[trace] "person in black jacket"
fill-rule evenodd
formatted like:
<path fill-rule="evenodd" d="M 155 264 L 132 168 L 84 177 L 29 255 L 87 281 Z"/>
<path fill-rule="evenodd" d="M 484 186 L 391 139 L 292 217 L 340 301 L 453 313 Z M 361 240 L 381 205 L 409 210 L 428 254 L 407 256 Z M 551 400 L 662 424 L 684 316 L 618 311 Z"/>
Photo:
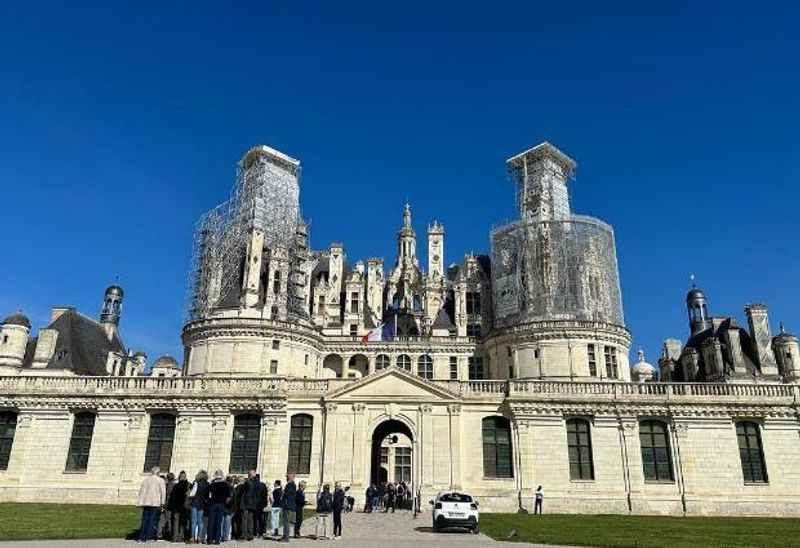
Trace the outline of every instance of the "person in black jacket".
<path fill-rule="evenodd" d="M 208 514 L 208 525 L 207 544 L 220 544 L 222 537 L 222 529 L 225 504 L 229 502 L 232 492 L 221 470 L 217 470 L 209 487 L 208 492 L 209 509 Z"/>
<path fill-rule="evenodd" d="M 243 518 L 244 512 L 242 502 L 246 488 L 247 478 L 237 478 L 234 488 L 234 512 L 232 528 L 232 534 L 233 538 L 240 539 L 244 538 L 243 531 Z"/>
<path fill-rule="evenodd" d="M 342 535 L 342 512 L 344 508 L 345 500 L 345 493 L 341 486 L 341 483 L 336 482 L 333 497 L 333 534 L 334 538 L 341 537 Z"/>
<path fill-rule="evenodd" d="M 259 474 L 256 474 L 256 479 L 258 483 L 258 487 L 256 511 L 254 518 L 254 532 L 257 537 L 262 537 L 266 535 L 267 530 L 264 513 L 269 501 L 269 493 L 267 485 L 261 481 Z"/>
<path fill-rule="evenodd" d="M 271 525 L 274 531 L 274 537 L 278 536 L 279 525 L 281 522 L 281 502 L 283 491 L 280 480 L 276 480 L 274 483 L 274 488 L 272 492 Z"/>
<path fill-rule="evenodd" d="M 180 471 L 177 483 L 173 487 L 167 500 L 167 510 L 171 513 L 172 521 L 171 527 L 172 535 L 172 542 L 178 542 L 186 540 L 185 529 L 187 511 L 185 506 L 186 500 L 190 485 L 185 471 Z"/>
<path fill-rule="evenodd" d="M 290 523 L 294 521 L 294 517 L 296 506 L 296 496 L 297 488 L 294 479 L 294 473 L 288 473 L 286 476 L 286 483 L 284 487 L 281 501 L 282 517 L 283 535 L 282 542 L 289 542 L 290 538 Z"/>
<path fill-rule="evenodd" d="M 294 534 L 295 538 L 300 538 L 301 527 L 303 520 L 303 511 L 306 504 L 306 499 L 305 495 L 306 483 L 302 480 L 299 484 L 295 498 L 295 511 L 296 515 L 295 517 Z"/>
<path fill-rule="evenodd" d="M 241 502 L 242 518 L 242 538 L 249 541 L 253 540 L 256 533 L 255 528 L 255 515 L 258 509 L 259 483 L 255 469 L 248 472 L 248 479 L 246 480 Z"/>

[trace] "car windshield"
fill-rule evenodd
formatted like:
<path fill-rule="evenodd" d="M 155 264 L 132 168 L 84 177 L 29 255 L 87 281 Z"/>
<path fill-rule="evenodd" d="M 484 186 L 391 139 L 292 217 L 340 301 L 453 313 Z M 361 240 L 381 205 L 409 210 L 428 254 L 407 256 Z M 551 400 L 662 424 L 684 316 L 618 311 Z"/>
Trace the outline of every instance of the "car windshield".
<path fill-rule="evenodd" d="M 468 495 L 457 493 L 449 493 L 440 496 L 439 502 L 451 502 L 472 503 L 472 497 Z"/>

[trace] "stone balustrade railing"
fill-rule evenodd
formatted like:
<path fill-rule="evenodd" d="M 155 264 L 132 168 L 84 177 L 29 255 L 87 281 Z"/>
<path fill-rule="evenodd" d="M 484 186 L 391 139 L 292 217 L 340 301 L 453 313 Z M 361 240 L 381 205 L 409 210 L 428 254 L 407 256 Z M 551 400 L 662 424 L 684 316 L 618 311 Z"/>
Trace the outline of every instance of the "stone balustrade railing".
<path fill-rule="evenodd" d="M 73 395 L 89 395 L 138 394 L 187 396 L 208 395 L 251 395 L 309 397 L 319 397 L 355 382 L 351 379 L 306 379 L 275 377 L 104 377 L 50 376 L 0 376 L 0 394 Z M 434 380 L 429 382 L 464 399 L 478 399 L 501 400 L 506 397 L 517 399 L 578 399 L 590 396 L 597 399 L 651 399 L 655 401 L 698 399 L 707 398 L 773 400 L 800 402 L 800 384 L 680 383 L 579 382 L 536 380 L 474 380 L 470 381 Z"/>

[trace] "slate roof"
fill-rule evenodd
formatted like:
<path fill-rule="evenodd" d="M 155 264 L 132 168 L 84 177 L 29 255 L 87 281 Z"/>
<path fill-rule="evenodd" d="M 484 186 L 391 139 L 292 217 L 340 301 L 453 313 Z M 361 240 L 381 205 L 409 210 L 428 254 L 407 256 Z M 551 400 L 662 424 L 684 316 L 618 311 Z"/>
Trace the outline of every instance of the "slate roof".
<path fill-rule="evenodd" d="M 432 329 L 443 329 L 450 330 L 455 328 L 450 316 L 444 307 L 440 309 L 432 325 Z"/>
<path fill-rule="evenodd" d="M 21 313 L 15 313 L 10 315 L 3 320 L 2 324 L 15 325 L 23 326 L 29 329 L 31 328 L 31 324 L 29 320 L 26 316 Z"/>
<path fill-rule="evenodd" d="M 117 332 L 110 341 L 103 326 L 98 322 L 81 314 L 75 310 L 68 310 L 45 328 L 58 331 L 55 351 L 46 366 L 47 369 L 69 369 L 77 374 L 88 375 L 107 375 L 106 366 L 108 352 L 113 351 L 121 354 L 125 354 L 125 348 Z M 34 350 L 30 349 L 27 353 L 23 367 L 31 367 Z"/>

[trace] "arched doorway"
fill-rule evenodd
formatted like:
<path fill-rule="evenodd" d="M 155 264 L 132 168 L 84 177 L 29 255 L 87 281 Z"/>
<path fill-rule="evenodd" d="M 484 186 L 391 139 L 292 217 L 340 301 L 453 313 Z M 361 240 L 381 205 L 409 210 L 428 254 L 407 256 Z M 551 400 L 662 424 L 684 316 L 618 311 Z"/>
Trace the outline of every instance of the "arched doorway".
<path fill-rule="evenodd" d="M 373 432 L 371 443 L 371 450 L 370 483 L 377 484 L 384 482 L 396 482 L 404 481 L 410 486 L 412 482 L 413 442 L 413 435 L 409 427 L 404 423 L 395 419 L 389 419 L 378 425 Z"/>
<path fill-rule="evenodd" d="M 357 378 L 362 378 L 368 374 L 369 362 L 367 356 L 360 354 L 356 354 L 349 359 L 348 364 L 349 376 Z"/>

